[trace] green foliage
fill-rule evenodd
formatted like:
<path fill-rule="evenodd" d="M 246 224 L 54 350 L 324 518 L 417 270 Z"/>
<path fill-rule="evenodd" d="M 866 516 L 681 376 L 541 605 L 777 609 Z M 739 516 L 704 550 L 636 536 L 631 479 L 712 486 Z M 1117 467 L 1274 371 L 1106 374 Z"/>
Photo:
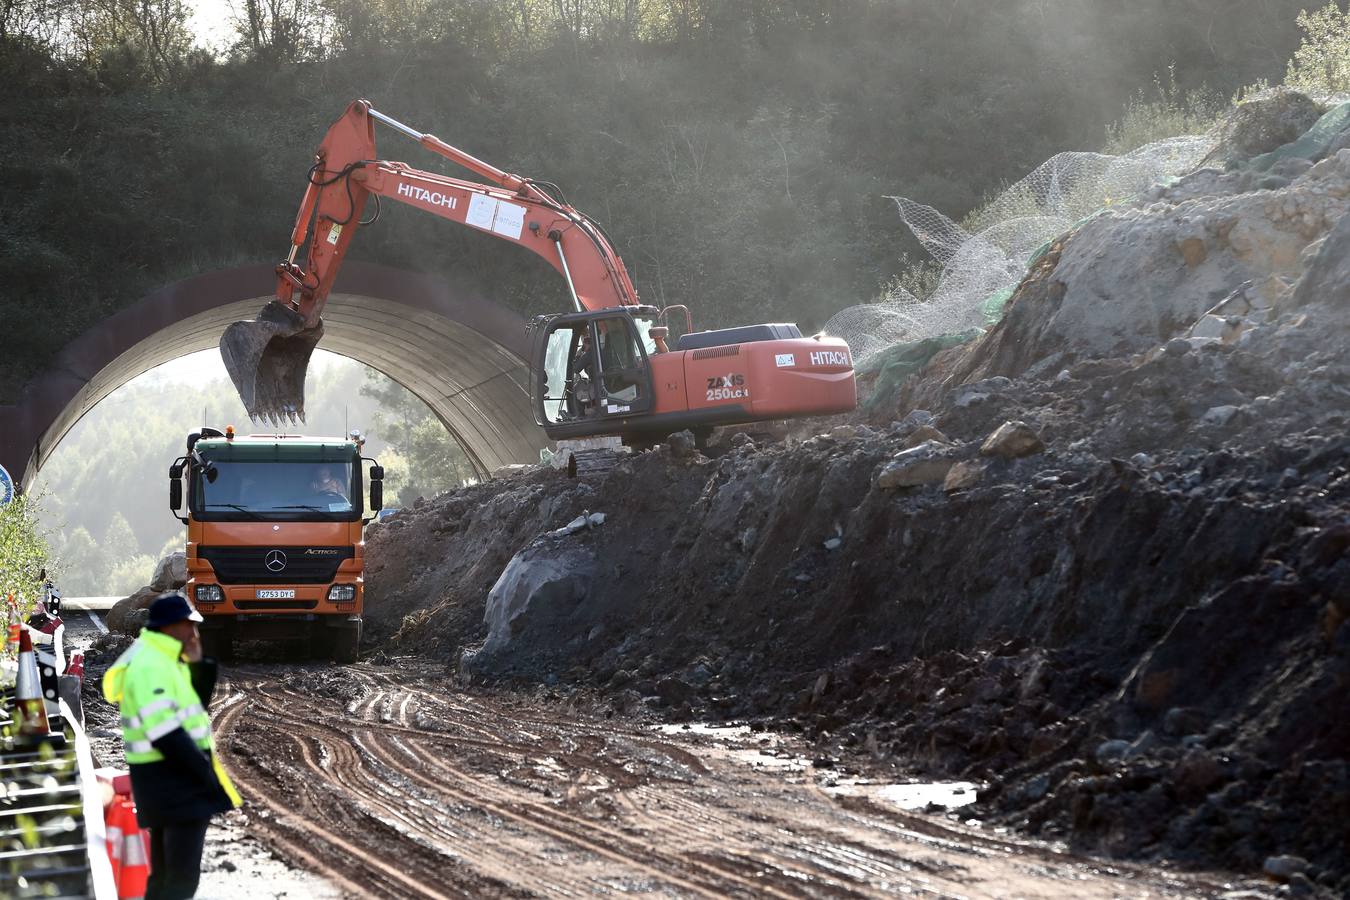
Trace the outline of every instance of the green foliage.
<path fill-rule="evenodd" d="M 226 60 L 205 60 L 177 44 L 170 77 L 157 76 L 135 52 L 118 63 L 117 49 L 90 56 L 39 38 L 37 25 L 0 40 L 0 79 L 8 88 L 0 125 L 0 312 L 10 329 L 10 352 L 0 359 L 0 401 L 8 400 L 72 338 L 168 281 L 235 263 L 272 261 L 283 254 L 314 145 L 349 100 L 358 96 L 503 168 L 555 182 L 609 230 L 647 302 L 691 305 L 699 328 L 789 319 L 812 330 L 840 308 L 866 300 L 901 269 L 900 254 L 915 252 L 885 195 L 915 196 L 958 219 L 1060 148 L 1095 146 L 1123 104 L 1172 60 L 1181 96 L 1207 83 L 1224 92 L 1279 72 L 1297 43 L 1297 0 L 1196 0 L 1183 16 L 1166 0 L 1015 0 L 993 4 L 943 0 L 767 3 L 724 0 L 379 0 L 242 0 L 240 41 Z M 568 308 L 561 280 L 548 265 L 494 238 L 387 202 L 382 218 L 353 243 L 352 257 L 431 272 L 527 314 Z M 382 155 L 436 170 L 438 161 L 386 129 L 378 131 Z"/>
<path fill-rule="evenodd" d="M 943 266 L 932 258 L 916 259 L 907 254 L 900 255 L 901 271 L 883 284 L 877 302 L 884 302 L 903 297 L 907 293 L 921 300 L 928 298 L 937 288 L 942 278 Z"/>
<path fill-rule="evenodd" d="M 411 505 L 419 496 L 432 496 L 475 480 L 476 474 L 470 461 L 458 444 L 448 439 L 444 426 L 430 409 L 402 386 L 368 370 L 366 383 L 361 387 L 361 396 L 377 402 L 370 427 L 387 441 L 391 451 L 380 456 L 386 472 L 385 503 L 388 507 Z"/>
<path fill-rule="evenodd" d="M 1304 36 L 1287 68 L 1284 85 L 1314 95 L 1321 95 L 1350 92 L 1350 11 L 1344 11 L 1334 2 L 1329 2 L 1325 7 L 1311 12 L 1303 10 L 1296 21 Z"/>
<path fill-rule="evenodd" d="M 112 596 L 128 596 L 148 584 L 153 575 L 158 559 L 150 555 L 132 553 L 127 555 L 113 557 L 116 563 L 105 573 L 99 573 L 97 584 L 101 595 Z"/>
<path fill-rule="evenodd" d="M 41 576 L 48 564 L 48 546 L 38 522 L 38 510 L 30 495 L 18 495 L 10 503 L 0 508 L 0 601 L 12 593 L 18 599 L 21 610 L 28 610 L 41 595 L 42 580 Z"/>
<path fill-rule="evenodd" d="M 1122 154 L 1154 142 L 1180 136 L 1205 133 L 1215 125 L 1228 105 L 1220 94 L 1203 87 L 1186 91 L 1177 85 L 1175 66 L 1168 68 L 1166 76 L 1155 74 L 1151 91 L 1140 90 L 1128 101 L 1123 116 L 1117 121 L 1107 126 L 1107 140 L 1102 152 L 1113 154 Z"/>

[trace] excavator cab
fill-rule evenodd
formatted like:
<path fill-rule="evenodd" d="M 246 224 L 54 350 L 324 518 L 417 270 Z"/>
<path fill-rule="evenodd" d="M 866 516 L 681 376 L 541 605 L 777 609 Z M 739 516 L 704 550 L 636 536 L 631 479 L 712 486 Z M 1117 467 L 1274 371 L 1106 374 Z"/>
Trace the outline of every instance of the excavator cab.
<path fill-rule="evenodd" d="M 653 401 L 650 355 L 656 349 L 649 333 L 655 322 L 655 310 L 648 307 L 622 307 L 543 318 L 535 346 L 535 418 L 552 440 L 614 432 L 614 419 L 650 413 Z"/>

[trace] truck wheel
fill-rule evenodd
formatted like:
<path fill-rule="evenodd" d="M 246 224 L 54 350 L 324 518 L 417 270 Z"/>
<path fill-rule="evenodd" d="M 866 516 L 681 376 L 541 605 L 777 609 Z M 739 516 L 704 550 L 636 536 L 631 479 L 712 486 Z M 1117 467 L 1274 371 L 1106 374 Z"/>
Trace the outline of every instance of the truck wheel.
<path fill-rule="evenodd" d="M 343 663 L 354 663 L 358 659 L 361 634 L 361 623 L 357 622 L 348 626 L 331 630 L 331 658 L 334 662 Z"/>

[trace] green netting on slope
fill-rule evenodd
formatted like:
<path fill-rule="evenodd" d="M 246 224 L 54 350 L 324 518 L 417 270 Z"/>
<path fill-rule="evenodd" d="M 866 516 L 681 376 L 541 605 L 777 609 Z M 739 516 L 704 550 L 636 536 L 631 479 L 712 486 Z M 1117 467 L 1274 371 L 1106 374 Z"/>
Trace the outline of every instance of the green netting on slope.
<path fill-rule="evenodd" d="M 990 295 L 981 303 L 981 311 L 987 323 L 992 326 L 1001 320 L 1006 306 L 1016 289 L 1016 285 L 1012 285 Z"/>
<path fill-rule="evenodd" d="M 1248 164 L 1253 171 L 1264 172 L 1280 161 L 1292 158 L 1312 159 L 1324 155 L 1336 138 L 1350 128 L 1350 101 L 1333 108 L 1322 116 L 1312 127 L 1299 138 L 1272 151 L 1253 158 Z"/>
<path fill-rule="evenodd" d="M 858 369 L 858 376 L 867 376 L 877 372 L 877 381 L 871 396 L 863 408 L 869 411 L 879 406 L 886 400 L 893 398 L 908 377 L 917 372 L 941 351 L 971 341 L 983 334 L 982 329 L 970 329 L 959 333 L 942 335 L 917 341 L 895 344 L 870 356 Z"/>

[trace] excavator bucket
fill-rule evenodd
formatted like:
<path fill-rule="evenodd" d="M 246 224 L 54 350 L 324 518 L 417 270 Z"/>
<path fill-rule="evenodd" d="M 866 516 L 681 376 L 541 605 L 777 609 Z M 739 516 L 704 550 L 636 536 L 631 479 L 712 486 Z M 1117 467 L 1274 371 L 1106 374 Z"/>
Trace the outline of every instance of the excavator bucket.
<path fill-rule="evenodd" d="M 322 322 L 312 328 L 305 328 L 303 317 L 275 300 L 268 303 L 254 320 L 234 323 L 227 327 L 219 343 L 223 361 L 250 419 L 278 425 L 304 420 L 304 385 L 309 359 L 323 332 Z"/>

